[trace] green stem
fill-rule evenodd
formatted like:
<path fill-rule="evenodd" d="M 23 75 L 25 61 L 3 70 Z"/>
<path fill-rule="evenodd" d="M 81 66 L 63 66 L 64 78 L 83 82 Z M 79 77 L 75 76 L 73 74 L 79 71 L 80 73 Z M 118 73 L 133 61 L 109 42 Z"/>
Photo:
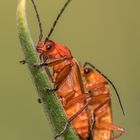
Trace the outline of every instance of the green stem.
<path fill-rule="evenodd" d="M 20 40 L 21 44 L 29 70 L 30 70 L 31 76 L 35 85 L 40 99 L 41 99 L 44 110 L 47 117 L 50 122 L 50 129 L 51 127 L 54 135 L 58 134 L 63 130 L 65 125 L 67 121 L 65 114 L 61 105 L 56 95 L 47 93 L 44 89 L 45 86 L 50 87 L 51 85 L 50 81 L 47 78 L 44 70 L 42 69 L 38 69 L 33 66 L 35 64 L 39 64 L 40 62 L 39 58 L 37 54 L 32 40 L 30 34 L 27 23 L 25 11 L 26 0 L 19 0 L 17 11 L 17 20 L 19 35 Z M 70 126 L 68 130 L 63 136 L 64 140 L 78 140 L 78 138 L 74 130 Z"/>

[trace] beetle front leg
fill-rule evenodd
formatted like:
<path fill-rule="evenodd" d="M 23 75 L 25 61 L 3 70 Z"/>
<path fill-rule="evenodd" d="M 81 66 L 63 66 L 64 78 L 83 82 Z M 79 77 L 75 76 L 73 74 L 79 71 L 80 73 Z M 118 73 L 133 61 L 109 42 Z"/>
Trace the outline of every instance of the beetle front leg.
<path fill-rule="evenodd" d="M 62 57 L 62 58 L 48 59 L 43 63 L 39 64 L 35 64 L 34 66 L 38 68 L 40 68 L 44 66 L 52 66 L 60 63 L 67 59 L 67 57 Z"/>

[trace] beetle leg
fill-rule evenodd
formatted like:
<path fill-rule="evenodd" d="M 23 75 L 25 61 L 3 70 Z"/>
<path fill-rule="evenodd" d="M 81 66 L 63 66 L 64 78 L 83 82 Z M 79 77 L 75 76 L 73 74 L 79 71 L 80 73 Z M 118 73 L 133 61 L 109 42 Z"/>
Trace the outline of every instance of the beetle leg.
<path fill-rule="evenodd" d="M 65 56 L 61 58 L 57 58 L 53 59 L 55 58 L 51 59 L 48 59 L 44 62 L 49 66 L 53 66 L 58 64 L 62 62 L 67 59 L 69 59 Z"/>
<path fill-rule="evenodd" d="M 40 68 L 44 66 L 52 66 L 60 63 L 67 59 L 66 57 L 61 57 L 63 58 L 50 59 L 48 59 L 44 62 L 40 64 L 37 64 L 33 65 L 37 68 Z"/>
<path fill-rule="evenodd" d="M 87 102 L 86 103 L 86 104 L 77 112 L 72 116 L 70 117 L 68 121 L 65 125 L 64 129 L 57 135 L 56 134 L 55 139 L 59 137 L 64 134 L 67 130 L 70 124 L 82 111 L 89 105 L 89 101 Z"/>

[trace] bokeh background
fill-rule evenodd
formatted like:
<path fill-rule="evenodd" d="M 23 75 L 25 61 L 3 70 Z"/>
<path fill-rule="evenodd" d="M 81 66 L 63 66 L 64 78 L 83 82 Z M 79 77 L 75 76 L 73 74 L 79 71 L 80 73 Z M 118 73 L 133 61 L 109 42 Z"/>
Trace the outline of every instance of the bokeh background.
<path fill-rule="evenodd" d="M 120 94 L 125 110 L 126 116 L 124 117 L 120 109 L 118 101 L 113 91 L 112 92 L 114 123 L 118 124 L 126 129 L 126 133 L 118 140 L 134 140 L 139 139 L 140 131 L 140 7 L 139 9 L 140 1 L 136 0 L 81 0 L 73 0 L 65 12 L 58 24 L 51 38 L 53 40 L 67 46 L 72 52 L 76 59 L 77 59 L 82 63 L 88 61 L 94 64 L 114 82 Z M 1 1 L 0 6 L 0 82 L 0 140 L 37 140 L 41 139 L 48 140 L 52 139 L 51 131 L 41 106 L 37 102 L 37 96 L 35 88 L 32 82 L 26 65 L 19 64 L 19 60 L 24 59 L 18 37 L 16 22 L 16 12 L 17 0 L 12 0 L 10 1 Z M 48 32 L 55 18 L 65 1 L 66 0 L 36 0 L 36 4 L 38 8 L 43 26 L 45 36 Z M 37 42 L 39 33 L 38 26 L 34 10 L 31 4 L 30 0 L 27 0 L 27 11 L 29 24 L 34 42 Z"/>

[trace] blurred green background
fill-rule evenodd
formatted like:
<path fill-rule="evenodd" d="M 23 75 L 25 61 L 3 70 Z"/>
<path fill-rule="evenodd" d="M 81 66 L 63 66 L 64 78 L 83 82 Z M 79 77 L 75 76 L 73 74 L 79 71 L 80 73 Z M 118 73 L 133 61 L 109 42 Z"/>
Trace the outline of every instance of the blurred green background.
<path fill-rule="evenodd" d="M 72 52 L 76 59 L 77 59 L 82 63 L 88 61 L 94 64 L 114 82 L 119 92 L 125 109 L 126 114 L 125 118 L 122 114 L 116 97 L 112 91 L 114 123 L 126 128 L 126 133 L 118 140 L 134 140 L 139 139 L 140 129 L 140 84 L 139 86 L 140 77 L 140 7 L 139 9 L 140 1 L 136 0 L 81 0 L 73 0 L 65 12 L 58 24 L 51 38 L 53 40 L 67 46 Z M 1 1 L 0 8 L 1 25 L 0 28 L 0 42 L 1 46 L 0 55 L 0 63 L 1 67 L 0 72 L 0 140 L 37 140 L 41 139 L 48 140 L 52 139 L 51 131 L 41 106 L 37 102 L 37 96 L 35 88 L 32 82 L 26 65 L 19 64 L 19 60 L 24 59 L 18 38 L 16 23 L 16 11 L 17 1 L 14 0 L 10 1 Z M 41 0 L 39 1 L 35 0 L 40 14 L 45 36 L 47 34 L 55 18 L 62 6 L 65 0 Z M 27 0 L 27 14 L 32 36 L 35 42 L 37 42 L 39 33 L 37 20 L 32 6 L 30 0 Z"/>

